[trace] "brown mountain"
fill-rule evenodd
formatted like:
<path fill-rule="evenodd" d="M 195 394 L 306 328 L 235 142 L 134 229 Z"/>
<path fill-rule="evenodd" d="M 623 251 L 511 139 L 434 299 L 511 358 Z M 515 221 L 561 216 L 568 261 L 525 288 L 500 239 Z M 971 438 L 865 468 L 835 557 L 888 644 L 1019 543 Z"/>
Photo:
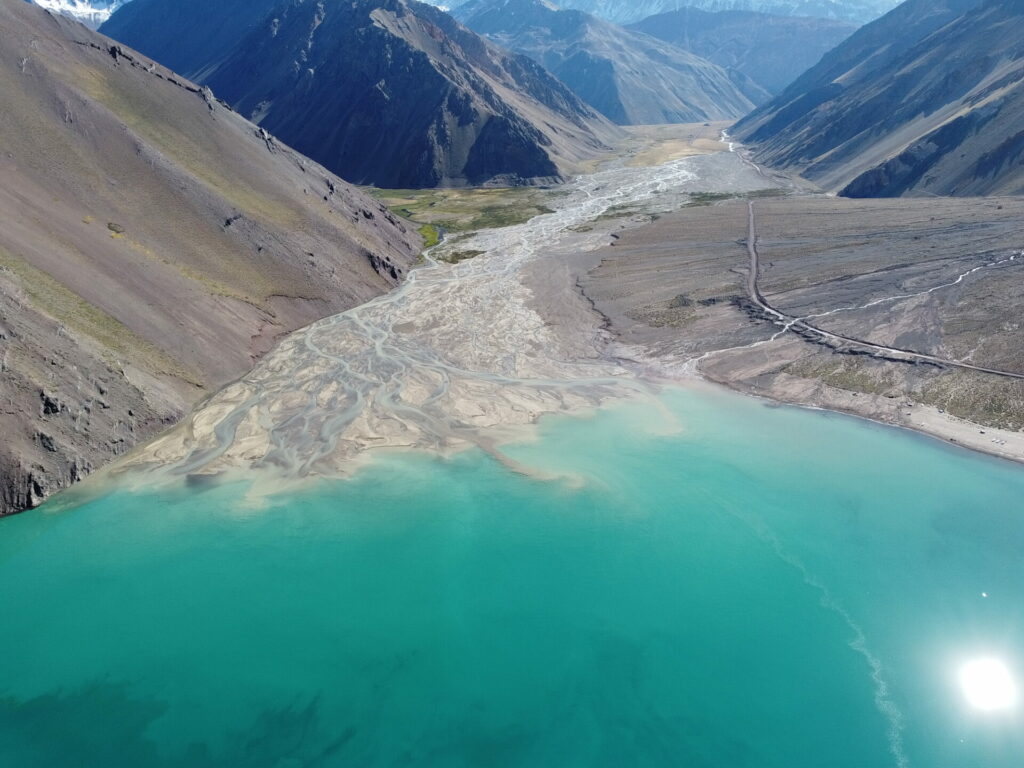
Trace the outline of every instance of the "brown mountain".
<path fill-rule="evenodd" d="M 397 283 L 419 252 L 420 238 L 381 206 L 214 100 L 209 92 L 78 24 L 19 0 L 0 0 L 0 268 L 0 514 L 31 507 L 174 421 L 202 397 L 241 374 L 284 333 L 378 295 Z"/>

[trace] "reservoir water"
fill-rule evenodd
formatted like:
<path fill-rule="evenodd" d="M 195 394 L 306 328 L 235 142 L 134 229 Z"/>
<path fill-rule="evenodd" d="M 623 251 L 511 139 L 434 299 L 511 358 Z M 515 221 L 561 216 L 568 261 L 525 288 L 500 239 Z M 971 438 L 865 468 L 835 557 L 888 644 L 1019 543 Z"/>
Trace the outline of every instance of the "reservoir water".
<path fill-rule="evenodd" d="M 312 484 L 301 491 L 254 500 L 245 482 L 203 487 L 119 490 L 71 509 L 46 508 L 2 522 L 0 535 L 0 765 L 13 768 L 223 766 L 673 766 L 728 768 L 1018 767 L 1024 754 L 1024 718 L 1015 687 L 1024 681 L 1024 470 L 906 433 L 843 417 L 780 407 L 718 391 L 668 390 L 655 401 L 625 403 L 583 416 L 544 419 L 535 439 L 507 448 L 518 462 L 564 478 L 544 481 L 515 473 L 475 449 L 447 459 L 417 453 L 379 453 L 355 478 Z"/>

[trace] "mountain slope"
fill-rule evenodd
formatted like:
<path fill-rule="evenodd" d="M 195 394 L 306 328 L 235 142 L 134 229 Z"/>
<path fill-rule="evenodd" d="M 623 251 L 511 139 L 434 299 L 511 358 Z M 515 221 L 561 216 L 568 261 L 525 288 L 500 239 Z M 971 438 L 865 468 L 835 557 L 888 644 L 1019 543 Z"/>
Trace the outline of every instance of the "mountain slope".
<path fill-rule="evenodd" d="M 1024 4 L 1016 0 L 989 1 L 980 5 L 969 0 L 911 0 L 891 14 L 860 31 L 774 101 L 739 123 L 735 135 L 755 144 L 756 155 L 766 163 L 797 170 L 826 188 L 850 195 L 957 194 L 1015 193 L 1024 190 L 1024 171 L 1021 164 L 1024 117 L 1024 40 L 1019 31 L 1024 19 Z"/>
<path fill-rule="evenodd" d="M 203 70 L 208 70 L 220 62 L 280 4 L 282 0 L 216 0 L 212 2 L 198 2 L 194 0 L 133 0 L 115 12 L 101 28 L 101 32 L 151 57 L 165 66 L 196 81 L 201 81 Z"/>
<path fill-rule="evenodd" d="M 779 16 L 747 11 L 706 12 L 693 8 L 684 8 L 656 15 L 635 24 L 633 28 L 678 46 L 725 68 L 743 73 L 773 94 L 777 94 L 858 29 L 854 22 L 794 16 Z"/>
<path fill-rule="evenodd" d="M 563 11 L 545 0 L 472 0 L 454 11 L 457 18 L 475 31 L 508 48 L 530 56 L 557 76 L 585 101 L 618 124 L 651 124 L 726 120 L 745 114 L 754 105 L 724 70 L 699 57 L 641 33 L 631 31 L 580 11 Z M 751 95 L 762 102 L 766 94 L 750 86 Z"/>
<path fill-rule="evenodd" d="M 420 239 L 382 207 L 308 159 L 303 158 L 211 98 L 209 93 L 75 23 L 18 0 L 0 0 L 0 199 L 0 507 L 0 514 L 29 507 L 168 425 L 199 399 L 239 376 L 284 333 L 378 295 L 395 285 L 419 252 Z"/>
<path fill-rule="evenodd" d="M 297 0 L 277 3 L 266 16 L 259 7 L 240 9 L 231 26 L 251 28 L 226 55 L 209 30 L 222 28 L 224 9 L 203 0 L 182 0 L 178 5 L 189 13 L 190 23 L 174 25 L 181 49 L 191 52 L 182 69 L 195 75 L 240 111 L 278 137 L 351 181 L 385 187 L 418 187 L 538 181 L 564 177 L 579 163 L 604 150 L 616 129 L 531 59 L 502 50 L 456 23 L 450 16 L 430 6 L 404 0 L 355 0 L 331 3 Z M 164 17 L 165 0 L 135 0 L 131 25 L 122 26 L 119 13 L 104 28 L 150 52 L 149 35 L 159 42 L 168 31 L 150 32 Z"/>

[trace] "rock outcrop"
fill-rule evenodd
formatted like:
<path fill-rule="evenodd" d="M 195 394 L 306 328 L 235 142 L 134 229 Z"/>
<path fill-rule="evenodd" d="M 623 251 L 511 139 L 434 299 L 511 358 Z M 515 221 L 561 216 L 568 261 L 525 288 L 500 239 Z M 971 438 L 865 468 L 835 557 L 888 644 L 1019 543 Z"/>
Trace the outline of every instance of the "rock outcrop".
<path fill-rule="evenodd" d="M 382 293 L 397 283 L 418 255 L 420 237 L 376 202 L 226 108 L 206 90 L 73 21 L 19 0 L 0 3 L 0 294 L 0 515 L 32 507 L 174 422 L 197 401 L 242 374 L 285 333 Z"/>

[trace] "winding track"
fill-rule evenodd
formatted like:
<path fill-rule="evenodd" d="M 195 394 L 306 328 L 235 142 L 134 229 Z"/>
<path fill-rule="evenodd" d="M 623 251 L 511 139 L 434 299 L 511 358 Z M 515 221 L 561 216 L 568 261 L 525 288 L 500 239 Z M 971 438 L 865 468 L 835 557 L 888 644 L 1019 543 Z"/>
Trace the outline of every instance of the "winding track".
<path fill-rule="evenodd" d="M 887 346 L 825 330 L 808 322 L 805 318 L 791 316 L 771 305 L 761 292 L 759 284 L 760 272 L 755 209 L 755 203 L 751 200 L 748 204 L 748 230 L 747 245 L 750 261 L 746 282 L 747 297 L 775 322 L 783 327 L 783 332 L 795 329 L 815 334 L 828 341 L 840 344 L 857 346 L 910 362 L 921 362 L 979 372 L 1014 379 L 1024 379 L 1024 374 L 980 366 L 905 349 Z M 968 274 L 974 273 L 974 269 L 957 279 L 957 284 Z M 819 317 L 833 313 L 822 313 Z"/>

